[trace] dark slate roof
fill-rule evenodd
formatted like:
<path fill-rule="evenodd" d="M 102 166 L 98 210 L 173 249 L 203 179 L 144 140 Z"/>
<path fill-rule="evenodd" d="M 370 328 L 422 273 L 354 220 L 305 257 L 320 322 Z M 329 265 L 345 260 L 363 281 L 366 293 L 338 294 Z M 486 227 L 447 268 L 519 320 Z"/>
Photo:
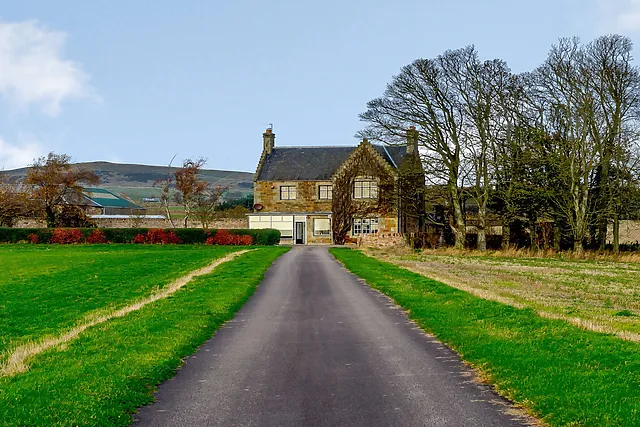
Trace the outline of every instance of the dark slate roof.
<path fill-rule="evenodd" d="M 333 175 L 342 164 L 350 155 L 356 147 L 352 146 L 340 146 L 308 147 L 301 146 L 297 147 L 275 147 L 271 154 L 267 155 L 256 179 L 262 181 L 295 180 L 330 180 Z M 406 146 L 388 146 L 372 145 L 388 163 L 392 167 L 397 168 L 406 153 Z"/>

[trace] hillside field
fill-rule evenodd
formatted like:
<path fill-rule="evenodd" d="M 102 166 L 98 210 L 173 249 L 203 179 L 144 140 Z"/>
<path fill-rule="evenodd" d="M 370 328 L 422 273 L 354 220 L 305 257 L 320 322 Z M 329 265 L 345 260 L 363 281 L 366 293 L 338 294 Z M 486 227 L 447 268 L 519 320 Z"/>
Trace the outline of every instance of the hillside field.
<path fill-rule="evenodd" d="M 113 163 L 107 162 L 87 162 L 85 163 L 76 163 L 75 166 L 93 171 L 100 177 L 101 181 L 98 187 L 107 189 L 123 195 L 138 203 L 144 198 L 159 197 L 159 190 L 153 186 L 156 182 L 165 179 L 169 174 L 176 170 L 176 167 L 146 165 Z M 220 185 L 228 188 L 227 199 L 233 199 L 241 198 L 253 192 L 253 173 L 246 172 L 203 169 L 199 177 L 213 185 Z M 27 168 L 5 171 L 11 180 L 21 180 L 26 176 Z"/>
<path fill-rule="evenodd" d="M 197 245 L 0 245 L 0 331 L 0 425 L 128 425 L 136 408 L 151 402 L 156 384 L 172 376 L 181 361 L 214 333 L 250 296 L 273 261 L 289 249 L 278 247 L 253 248 Z M 197 270 L 202 274 L 189 281 L 182 279 Z M 17 365 L 14 360 L 23 360 L 24 366 Z M 206 265 L 214 271 L 201 270 Z"/>

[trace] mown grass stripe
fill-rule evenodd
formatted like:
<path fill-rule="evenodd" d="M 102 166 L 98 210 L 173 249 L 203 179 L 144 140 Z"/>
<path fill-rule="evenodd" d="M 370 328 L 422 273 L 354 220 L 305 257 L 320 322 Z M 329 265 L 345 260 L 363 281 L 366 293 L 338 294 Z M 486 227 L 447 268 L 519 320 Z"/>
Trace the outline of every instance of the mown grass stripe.
<path fill-rule="evenodd" d="M 357 251 L 335 247 L 330 252 L 351 271 L 376 289 L 388 295 L 404 308 L 418 325 L 454 349 L 505 396 L 528 410 L 535 416 L 551 425 L 564 426 L 640 426 L 640 347 L 638 343 L 621 340 L 611 335 L 582 330 L 561 320 L 542 318 L 531 309 L 522 309 L 483 299 L 391 264 L 368 257 Z"/>
<path fill-rule="evenodd" d="M 40 340 L 44 337 L 56 335 L 86 321 L 88 316 L 98 315 L 124 306 L 137 299 L 146 296 L 155 289 L 160 289 L 188 272 L 202 267 L 210 263 L 212 259 L 221 257 L 237 249 L 231 246 L 187 245 L 0 245 L 0 361 L 5 360 L 8 351 L 20 345 Z"/>
<path fill-rule="evenodd" d="M 116 318 L 121 317 L 138 310 L 151 303 L 168 297 L 183 287 L 196 277 L 210 273 L 221 264 L 232 260 L 250 250 L 241 250 L 230 254 L 220 259 L 217 259 L 207 266 L 193 271 L 146 297 L 124 307 L 104 313 L 84 323 L 80 324 L 60 335 L 48 337 L 38 341 L 24 344 L 11 351 L 6 360 L 0 364 L 0 376 L 11 376 L 25 372 L 29 369 L 27 361 L 41 353 L 66 343 L 76 338 L 89 328 Z"/>

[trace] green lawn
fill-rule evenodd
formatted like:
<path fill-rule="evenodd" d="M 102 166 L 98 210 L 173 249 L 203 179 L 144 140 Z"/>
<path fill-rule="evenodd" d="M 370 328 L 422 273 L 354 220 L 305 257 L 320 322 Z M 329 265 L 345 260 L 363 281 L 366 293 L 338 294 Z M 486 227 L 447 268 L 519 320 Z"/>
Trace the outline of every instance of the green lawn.
<path fill-rule="evenodd" d="M 260 282 L 266 269 L 288 248 L 261 247 L 221 265 L 210 274 L 198 277 L 170 297 L 150 304 L 121 318 L 113 319 L 91 328 L 63 347 L 47 351 L 29 361 L 30 370 L 11 377 L 0 377 L 0 425 L 128 425 L 135 408 L 151 402 L 155 385 L 172 376 L 184 356 L 191 354 L 243 305 Z M 137 246 L 131 245 L 45 246 L 0 246 L 0 311 L 0 325 L 5 353 L 19 343 L 49 334 L 58 334 L 97 310 L 128 305 L 182 275 L 240 248 L 199 246 Z"/>
<path fill-rule="evenodd" d="M 211 263 L 213 259 L 221 257 L 237 249 L 230 247 L 209 246 L 115 245 L 54 245 L 50 246 L 30 245 L 0 245 L 0 331 L 0 363 L 8 348 L 75 326 L 82 318 L 101 310 L 117 308 L 129 304 L 132 300 L 147 295 L 152 289 L 161 287 L 188 272 Z"/>
<path fill-rule="evenodd" d="M 480 298 L 389 263 L 368 257 L 359 251 L 340 248 L 329 251 L 355 274 L 367 281 L 369 285 L 392 297 L 423 328 L 457 351 L 462 357 L 481 372 L 483 378 L 495 385 L 498 391 L 550 425 L 557 426 L 640 426 L 640 344 L 622 340 L 613 335 L 583 330 L 562 320 L 554 320 L 541 317 L 531 308 L 519 308 Z"/>

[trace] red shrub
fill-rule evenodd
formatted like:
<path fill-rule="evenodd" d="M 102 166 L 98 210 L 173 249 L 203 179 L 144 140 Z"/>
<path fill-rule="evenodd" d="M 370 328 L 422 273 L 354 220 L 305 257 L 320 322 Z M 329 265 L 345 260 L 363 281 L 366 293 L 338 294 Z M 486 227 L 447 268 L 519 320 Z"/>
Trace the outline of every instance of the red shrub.
<path fill-rule="evenodd" d="M 217 231 L 214 237 L 209 237 L 206 241 L 207 244 L 228 245 L 249 245 L 253 244 L 253 240 L 252 236 L 246 235 L 238 235 L 232 234 L 227 231 L 223 229 Z"/>
<path fill-rule="evenodd" d="M 181 239 L 177 236 L 175 232 L 171 231 L 170 232 L 166 234 L 165 240 L 163 240 L 163 243 L 175 244 L 179 244 L 182 243 Z"/>
<path fill-rule="evenodd" d="M 80 229 L 55 229 L 52 234 L 51 243 L 60 244 L 69 244 L 80 243 L 84 240 L 84 236 Z"/>
<path fill-rule="evenodd" d="M 248 235 L 239 235 L 238 238 L 238 244 L 247 246 L 253 244 L 253 240 L 252 236 Z"/>
<path fill-rule="evenodd" d="M 231 234 L 227 231 L 223 229 L 224 230 L 218 230 L 215 235 L 214 238 L 214 243 L 218 245 L 233 245 L 234 243 L 234 238 L 235 236 Z"/>
<path fill-rule="evenodd" d="M 138 234 L 134 237 L 133 242 L 133 243 L 138 244 L 142 244 L 146 243 L 146 235 L 142 234 Z"/>
<path fill-rule="evenodd" d="M 29 242 L 33 244 L 38 244 L 39 242 L 39 236 L 36 234 L 30 233 L 32 234 L 29 234 L 27 238 L 28 238 Z"/>
<path fill-rule="evenodd" d="M 178 244 L 182 242 L 175 232 L 171 231 L 167 233 L 167 232 L 162 229 L 151 229 L 145 234 L 137 234 L 133 240 L 133 243 L 141 244 L 145 243 L 152 244 Z"/>
<path fill-rule="evenodd" d="M 146 243 L 157 244 L 162 243 L 166 243 L 166 239 L 167 239 L 165 231 L 161 229 L 152 229 L 147 232 L 146 237 Z"/>
<path fill-rule="evenodd" d="M 103 244 L 108 243 L 108 242 L 103 231 L 97 229 L 92 232 L 86 239 L 87 243 L 98 244 Z"/>

